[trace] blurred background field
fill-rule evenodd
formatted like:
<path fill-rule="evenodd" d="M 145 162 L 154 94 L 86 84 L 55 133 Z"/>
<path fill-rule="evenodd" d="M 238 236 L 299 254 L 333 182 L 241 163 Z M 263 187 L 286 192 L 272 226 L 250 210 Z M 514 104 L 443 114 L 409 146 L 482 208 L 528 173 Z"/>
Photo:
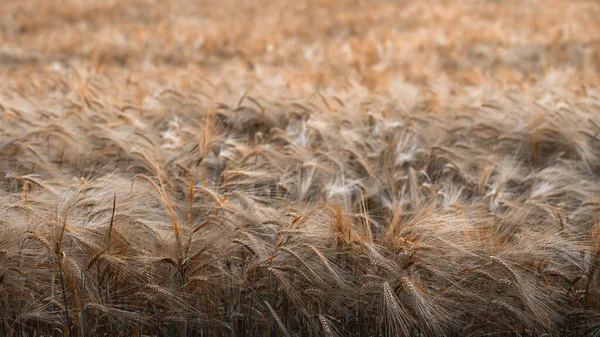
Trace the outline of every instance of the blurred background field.
<path fill-rule="evenodd" d="M 457 83 L 451 89 L 494 82 L 518 85 L 539 81 L 554 71 L 559 71 L 564 82 L 574 81 L 579 84 L 597 83 L 600 69 L 600 4 L 596 1 L 583 0 L 561 1 L 486 1 L 401 1 L 340 1 L 324 0 L 304 1 L 258 0 L 254 1 L 82 0 L 51 1 L 5 0 L 0 3 L 0 71 L 34 74 L 42 69 L 62 67 L 109 68 L 114 67 L 126 69 L 133 77 L 182 71 L 197 74 L 212 83 L 225 85 L 236 89 L 266 86 L 291 89 L 295 92 L 310 93 L 316 90 L 342 90 L 348 86 L 358 84 L 373 93 L 394 95 L 407 83 L 422 88 L 438 83 Z"/>

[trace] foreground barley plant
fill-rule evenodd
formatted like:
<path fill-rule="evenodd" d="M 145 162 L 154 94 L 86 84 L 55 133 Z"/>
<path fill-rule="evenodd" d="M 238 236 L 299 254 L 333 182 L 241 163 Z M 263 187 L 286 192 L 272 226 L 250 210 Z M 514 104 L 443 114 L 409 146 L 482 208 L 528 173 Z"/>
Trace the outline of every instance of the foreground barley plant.
<path fill-rule="evenodd" d="M 221 3 L 128 0 L 120 2 L 91 1 L 40 4 L 34 1 L 5 1 L 0 8 L 0 337 L 25 336 L 350 336 L 600 336 L 600 93 L 598 86 L 600 63 L 598 4 L 590 1 L 492 2 L 479 3 L 376 1 L 371 3 L 324 1 Z"/>

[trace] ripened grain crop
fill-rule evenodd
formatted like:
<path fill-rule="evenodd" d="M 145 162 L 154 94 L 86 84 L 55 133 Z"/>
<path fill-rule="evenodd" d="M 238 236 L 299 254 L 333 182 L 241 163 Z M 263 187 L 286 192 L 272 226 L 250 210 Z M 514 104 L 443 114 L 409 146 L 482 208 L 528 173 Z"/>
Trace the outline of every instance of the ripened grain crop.
<path fill-rule="evenodd" d="M 484 336 L 600 336 L 600 2 L 579 0 L 418 1 L 390 0 L 220 0 L 4 0 L 0 2 L 0 337 L 27 336 Z"/>

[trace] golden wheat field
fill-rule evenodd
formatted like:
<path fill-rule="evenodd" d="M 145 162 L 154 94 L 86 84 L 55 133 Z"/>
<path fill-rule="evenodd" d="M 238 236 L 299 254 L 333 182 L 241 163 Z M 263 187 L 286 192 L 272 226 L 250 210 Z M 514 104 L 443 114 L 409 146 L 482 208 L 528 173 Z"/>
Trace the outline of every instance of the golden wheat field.
<path fill-rule="evenodd" d="M 261 336 L 296 337 L 495 336 L 600 336 L 600 2 L 579 0 L 432 0 L 416 1 L 394 0 L 1 0 L 0 13 L 0 337 L 47 336 Z"/>

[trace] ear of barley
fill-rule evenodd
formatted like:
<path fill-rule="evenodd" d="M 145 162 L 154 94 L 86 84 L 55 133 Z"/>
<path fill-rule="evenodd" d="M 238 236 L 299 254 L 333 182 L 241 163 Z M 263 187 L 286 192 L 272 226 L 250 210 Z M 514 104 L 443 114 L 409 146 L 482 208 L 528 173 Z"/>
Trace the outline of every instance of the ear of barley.
<path fill-rule="evenodd" d="M 323 315 L 318 315 L 319 320 L 323 328 L 323 330 L 327 336 L 331 337 L 334 336 L 333 330 L 332 329 L 329 323 Z"/>
<path fill-rule="evenodd" d="M 274 319 L 281 330 L 285 335 L 286 337 L 290 337 L 290 335 L 284 325 L 279 316 L 269 303 L 267 301 L 263 301 L 263 302 L 268 309 Z"/>

